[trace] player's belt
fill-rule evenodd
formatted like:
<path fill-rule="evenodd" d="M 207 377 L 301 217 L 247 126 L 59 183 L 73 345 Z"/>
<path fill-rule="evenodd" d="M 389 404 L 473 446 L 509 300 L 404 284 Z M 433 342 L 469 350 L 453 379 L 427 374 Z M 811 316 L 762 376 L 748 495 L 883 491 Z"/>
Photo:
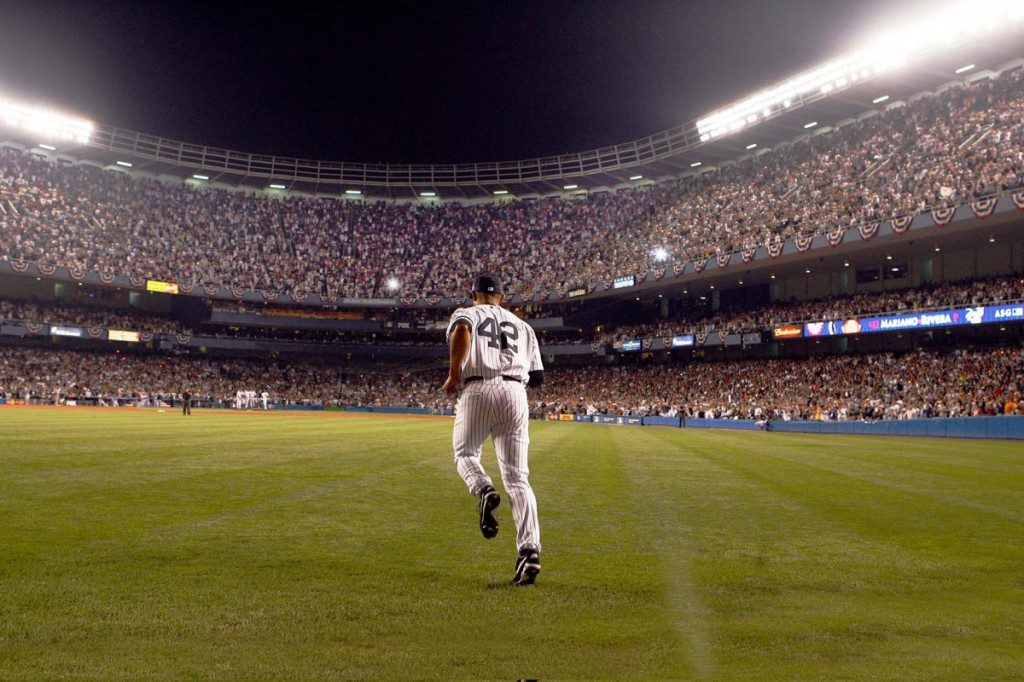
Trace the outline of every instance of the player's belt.
<path fill-rule="evenodd" d="M 501 378 L 503 381 L 510 382 L 522 383 L 522 380 L 518 377 L 507 375 L 501 375 Z M 478 381 L 483 381 L 485 377 L 479 376 L 472 376 L 464 379 L 463 383 L 467 384 Z"/>

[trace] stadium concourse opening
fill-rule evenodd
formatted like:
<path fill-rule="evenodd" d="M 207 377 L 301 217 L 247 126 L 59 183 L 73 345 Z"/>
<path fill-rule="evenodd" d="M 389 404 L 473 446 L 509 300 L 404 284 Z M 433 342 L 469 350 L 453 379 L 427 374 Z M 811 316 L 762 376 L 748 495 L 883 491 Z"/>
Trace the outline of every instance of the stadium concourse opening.
<path fill-rule="evenodd" d="M 409 677 L 878 678 L 899 670 L 906 677 L 1011 678 L 1024 668 L 1019 639 L 1024 435 L 1024 3 L 994 1 L 937 5 L 920 21 L 730 102 L 700 101 L 703 117 L 646 138 L 580 153 L 510 162 L 424 165 L 314 161 L 221 149 L 127 130 L 7 94 L 0 96 L 0 572 L 0 677 Z M 967 448 L 953 438 L 985 438 L 984 447 Z"/>

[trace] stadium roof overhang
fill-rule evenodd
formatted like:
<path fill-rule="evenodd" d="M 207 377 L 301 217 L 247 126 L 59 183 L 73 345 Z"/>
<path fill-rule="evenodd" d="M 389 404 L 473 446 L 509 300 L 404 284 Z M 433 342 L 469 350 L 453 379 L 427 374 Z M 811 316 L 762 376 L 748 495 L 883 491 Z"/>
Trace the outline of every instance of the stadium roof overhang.
<path fill-rule="evenodd" d="M 913 54 L 893 48 L 888 59 L 885 44 L 816 67 L 697 121 L 638 140 L 584 152 L 519 161 L 429 165 L 367 164 L 308 160 L 244 153 L 171 140 L 71 118 L 60 142 L 45 145 L 51 153 L 62 152 L 87 161 L 164 178 L 255 191 L 303 193 L 358 198 L 467 201 L 565 195 L 613 189 L 699 173 L 881 111 L 922 93 L 933 91 L 1007 67 L 1024 55 L 1020 38 L 1024 20 L 1024 3 L 991 0 L 995 5 L 1011 7 L 1013 14 L 996 26 L 992 15 L 978 15 L 977 27 L 960 32 L 956 40 L 937 32 L 930 42 L 917 31 Z M 36 146 L 63 123 L 58 117 L 29 129 L 16 126 L 19 140 Z M 0 100 L 0 123 L 12 121 L 9 101 Z M 767 99 L 799 82 L 812 87 L 792 88 L 786 99 Z M 737 125 L 732 112 L 739 110 L 747 115 Z M 715 118 L 732 117 L 715 130 Z M 86 123 L 92 127 L 88 134 L 80 132 Z M 759 102 L 769 104 L 761 112 Z"/>

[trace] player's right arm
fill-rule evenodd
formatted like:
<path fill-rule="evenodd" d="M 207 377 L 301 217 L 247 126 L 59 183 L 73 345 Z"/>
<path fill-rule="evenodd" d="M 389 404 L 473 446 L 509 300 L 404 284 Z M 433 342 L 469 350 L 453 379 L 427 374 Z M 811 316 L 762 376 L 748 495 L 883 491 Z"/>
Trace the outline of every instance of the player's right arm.
<path fill-rule="evenodd" d="M 544 379 L 544 370 L 539 348 L 539 344 L 535 332 L 530 325 L 526 325 L 528 332 L 531 347 L 530 351 L 530 361 L 528 373 L 529 378 L 527 383 L 527 387 L 532 388 L 541 385 Z"/>
<path fill-rule="evenodd" d="M 459 309 L 454 313 L 448 327 L 448 334 L 450 357 L 450 369 L 443 388 L 444 393 L 450 397 L 458 391 L 462 383 L 462 368 L 468 356 L 472 339 L 472 333 L 471 320 L 464 310 Z"/>

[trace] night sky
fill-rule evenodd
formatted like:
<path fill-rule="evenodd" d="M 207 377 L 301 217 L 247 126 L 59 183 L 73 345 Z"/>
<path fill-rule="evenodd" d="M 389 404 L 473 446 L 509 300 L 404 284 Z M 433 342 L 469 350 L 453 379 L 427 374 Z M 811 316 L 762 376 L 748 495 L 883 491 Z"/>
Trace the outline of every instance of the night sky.
<path fill-rule="evenodd" d="M 627 141 L 689 121 L 725 103 L 847 49 L 892 14 L 923 5 L 920 0 L 775 0 L 530 2 L 339 3 L 330 11 L 298 2 L 191 3 L 3 0 L 0 27 L 0 92 L 79 113 L 101 122 L 181 140 L 252 152 L 346 161 L 419 163 L 506 160 L 576 151 Z"/>

